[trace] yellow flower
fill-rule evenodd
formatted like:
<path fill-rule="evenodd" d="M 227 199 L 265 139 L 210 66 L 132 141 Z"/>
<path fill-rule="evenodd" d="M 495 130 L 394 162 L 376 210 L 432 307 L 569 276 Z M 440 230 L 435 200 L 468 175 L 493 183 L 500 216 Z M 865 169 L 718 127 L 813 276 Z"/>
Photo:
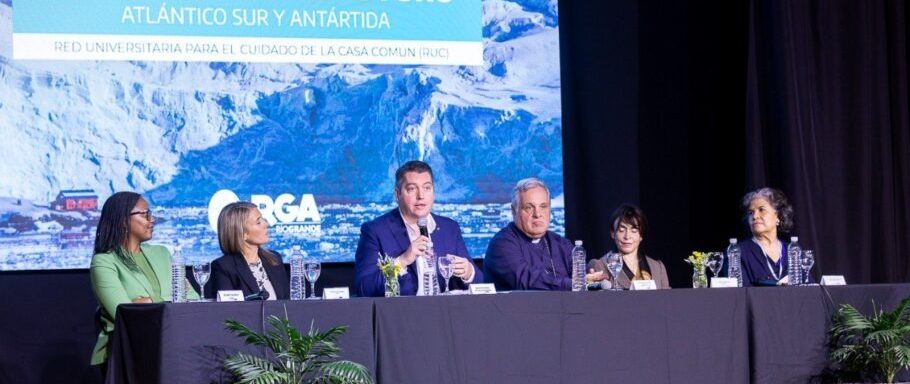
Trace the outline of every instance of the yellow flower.
<path fill-rule="evenodd" d="M 705 252 L 693 251 L 691 255 L 685 260 L 686 262 L 694 267 L 697 266 L 703 266 L 706 264 L 709 252 Z"/>
<path fill-rule="evenodd" d="M 400 273 L 402 269 L 400 264 L 398 264 L 395 260 L 388 256 L 380 253 L 379 257 L 377 261 L 377 265 L 384 277 L 389 278 L 393 278 L 397 277 Z"/>

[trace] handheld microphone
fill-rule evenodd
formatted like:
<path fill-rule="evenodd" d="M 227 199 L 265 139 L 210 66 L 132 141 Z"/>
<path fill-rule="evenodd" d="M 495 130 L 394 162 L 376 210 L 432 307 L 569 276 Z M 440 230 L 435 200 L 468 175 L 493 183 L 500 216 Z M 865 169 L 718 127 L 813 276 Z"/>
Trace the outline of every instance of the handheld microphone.
<path fill-rule="evenodd" d="M 608 280 L 604 280 L 587 284 L 587 290 L 590 291 L 604 290 L 608 290 L 612 287 L 612 283 Z"/>
<path fill-rule="evenodd" d="M 419 230 L 421 236 L 429 237 L 428 229 L 427 227 L 428 223 L 428 219 L 426 217 L 422 217 L 417 220 L 417 223 Z"/>
<path fill-rule="evenodd" d="M 261 288 L 259 292 L 255 293 L 249 295 L 244 297 L 245 302 L 246 301 L 257 301 L 259 300 L 264 301 L 268 299 L 270 295 L 268 291 L 264 289 Z"/>

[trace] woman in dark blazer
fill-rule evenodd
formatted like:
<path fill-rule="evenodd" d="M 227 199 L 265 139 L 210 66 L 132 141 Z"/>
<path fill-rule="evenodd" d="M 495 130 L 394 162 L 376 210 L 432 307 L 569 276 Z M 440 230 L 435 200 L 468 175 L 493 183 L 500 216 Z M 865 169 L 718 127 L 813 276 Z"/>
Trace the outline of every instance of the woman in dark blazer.
<path fill-rule="evenodd" d="M 789 232 L 794 224 L 793 220 L 794 210 L 783 192 L 773 188 L 762 188 L 745 194 L 742 203 L 745 216 L 745 222 L 753 236 L 750 240 L 737 242 L 741 252 L 741 261 L 743 276 L 743 286 L 776 286 L 789 284 L 787 251 L 788 243 L 779 238 L 780 234 Z"/>
<path fill-rule="evenodd" d="M 269 224 L 254 204 L 247 202 L 236 202 L 226 206 L 219 214 L 218 223 L 218 237 L 223 256 L 213 261 L 211 269 L 211 283 L 206 285 L 206 297 L 214 297 L 219 290 L 241 290 L 245 296 L 259 293 L 265 296 L 267 291 L 267 300 L 286 300 L 290 297 L 289 278 L 280 254 L 262 247 L 269 241 L 268 228 Z"/>

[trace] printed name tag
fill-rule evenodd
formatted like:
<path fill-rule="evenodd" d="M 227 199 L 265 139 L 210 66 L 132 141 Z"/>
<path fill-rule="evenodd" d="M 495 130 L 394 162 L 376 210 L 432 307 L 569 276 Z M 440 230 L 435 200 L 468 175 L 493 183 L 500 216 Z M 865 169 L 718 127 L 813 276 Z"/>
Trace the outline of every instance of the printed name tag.
<path fill-rule="evenodd" d="M 221 302 L 244 301 L 244 296 L 242 290 L 221 290 L 217 292 L 217 301 Z"/>
<path fill-rule="evenodd" d="M 738 280 L 735 278 L 728 278 L 712 277 L 710 285 L 711 288 L 734 288 L 738 287 Z"/>
<path fill-rule="evenodd" d="M 474 283 L 469 286 L 469 290 L 470 294 L 496 294 L 496 289 L 493 283 Z"/>
<path fill-rule="evenodd" d="M 633 280 L 629 290 L 657 290 L 656 284 L 654 280 Z"/>
<path fill-rule="evenodd" d="M 823 275 L 820 284 L 828 286 L 840 286 L 847 285 L 845 279 L 843 275 Z"/>
<path fill-rule="evenodd" d="M 338 299 L 350 299 L 349 291 L 349 287 L 334 287 L 332 288 L 324 288 L 323 293 L 323 299 L 327 300 Z"/>

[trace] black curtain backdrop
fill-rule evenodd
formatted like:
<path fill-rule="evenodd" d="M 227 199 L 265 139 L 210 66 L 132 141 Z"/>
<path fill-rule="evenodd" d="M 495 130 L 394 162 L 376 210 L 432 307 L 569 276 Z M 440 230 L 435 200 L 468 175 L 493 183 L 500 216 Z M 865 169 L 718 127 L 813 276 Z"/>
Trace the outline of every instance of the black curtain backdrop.
<path fill-rule="evenodd" d="M 906 253 L 910 248 L 910 174 L 910 136 L 907 89 L 907 8 L 905 2 L 869 1 L 753 1 L 614 0 L 560 2 L 560 19 L 564 160 L 568 236 L 584 240 L 591 259 L 610 249 L 608 216 L 623 201 L 638 204 L 649 214 L 652 230 L 647 237 L 652 255 L 667 264 L 673 287 L 691 286 L 691 269 L 681 260 L 693 250 L 722 250 L 728 237 L 746 237 L 739 204 L 744 192 L 766 184 L 782 188 L 792 199 L 797 211 L 795 232 L 807 248 L 817 249 L 820 273 L 845 275 L 850 284 L 908 281 Z M 92 317 L 96 305 L 86 270 L 3 272 L 0 277 L 0 367 L 0 382 L 32 383 L 93 382 L 87 363 L 96 335 Z M 319 287 L 351 284 L 353 276 L 352 264 L 325 265 Z"/>
<path fill-rule="evenodd" d="M 749 22 L 746 140 L 748 186 L 774 185 L 782 188 L 790 197 L 796 208 L 796 234 L 818 252 L 818 268 L 825 274 L 844 274 L 849 283 L 904 282 L 910 277 L 910 205 L 910 126 L 908 118 L 907 4 L 902 1 L 752 1 Z"/>
<path fill-rule="evenodd" d="M 694 2 L 645 0 L 637 2 L 561 2 L 567 226 L 569 237 L 585 239 L 590 257 L 598 257 L 610 248 L 608 216 L 622 201 L 640 205 L 650 217 L 652 232 L 647 238 L 654 256 L 668 265 L 672 286 L 689 286 L 692 270 L 681 260 L 693 250 L 723 250 L 729 237 L 748 238 L 739 203 L 745 192 L 767 185 L 781 188 L 796 207 L 796 234 L 804 247 L 818 250 L 815 274 L 843 274 L 849 283 L 903 282 L 910 278 L 910 263 L 904 255 L 910 248 L 910 138 L 907 90 L 907 9 L 905 1 L 808 1 Z"/>
<path fill-rule="evenodd" d="M 692 250 L 722 250 L 728 238 L 744 236 L 737 203 L 745 191 L 744 125 L 747 45 L 747 4 L 734 1 L 689 2 L 644 0 L 640 1 L 560 2 L 563 96 L 565 172 L 568 236 L 584 240 L 590 257 L 598 257 L 611 248 L 609 216 L 621 202 L 638 204 L 649 216 L 652 231 L 646 237 L 652 256 L 663 261 L 668 268 L 672 287 L 691 287 L 691 268 L 682 261 Z"/>

